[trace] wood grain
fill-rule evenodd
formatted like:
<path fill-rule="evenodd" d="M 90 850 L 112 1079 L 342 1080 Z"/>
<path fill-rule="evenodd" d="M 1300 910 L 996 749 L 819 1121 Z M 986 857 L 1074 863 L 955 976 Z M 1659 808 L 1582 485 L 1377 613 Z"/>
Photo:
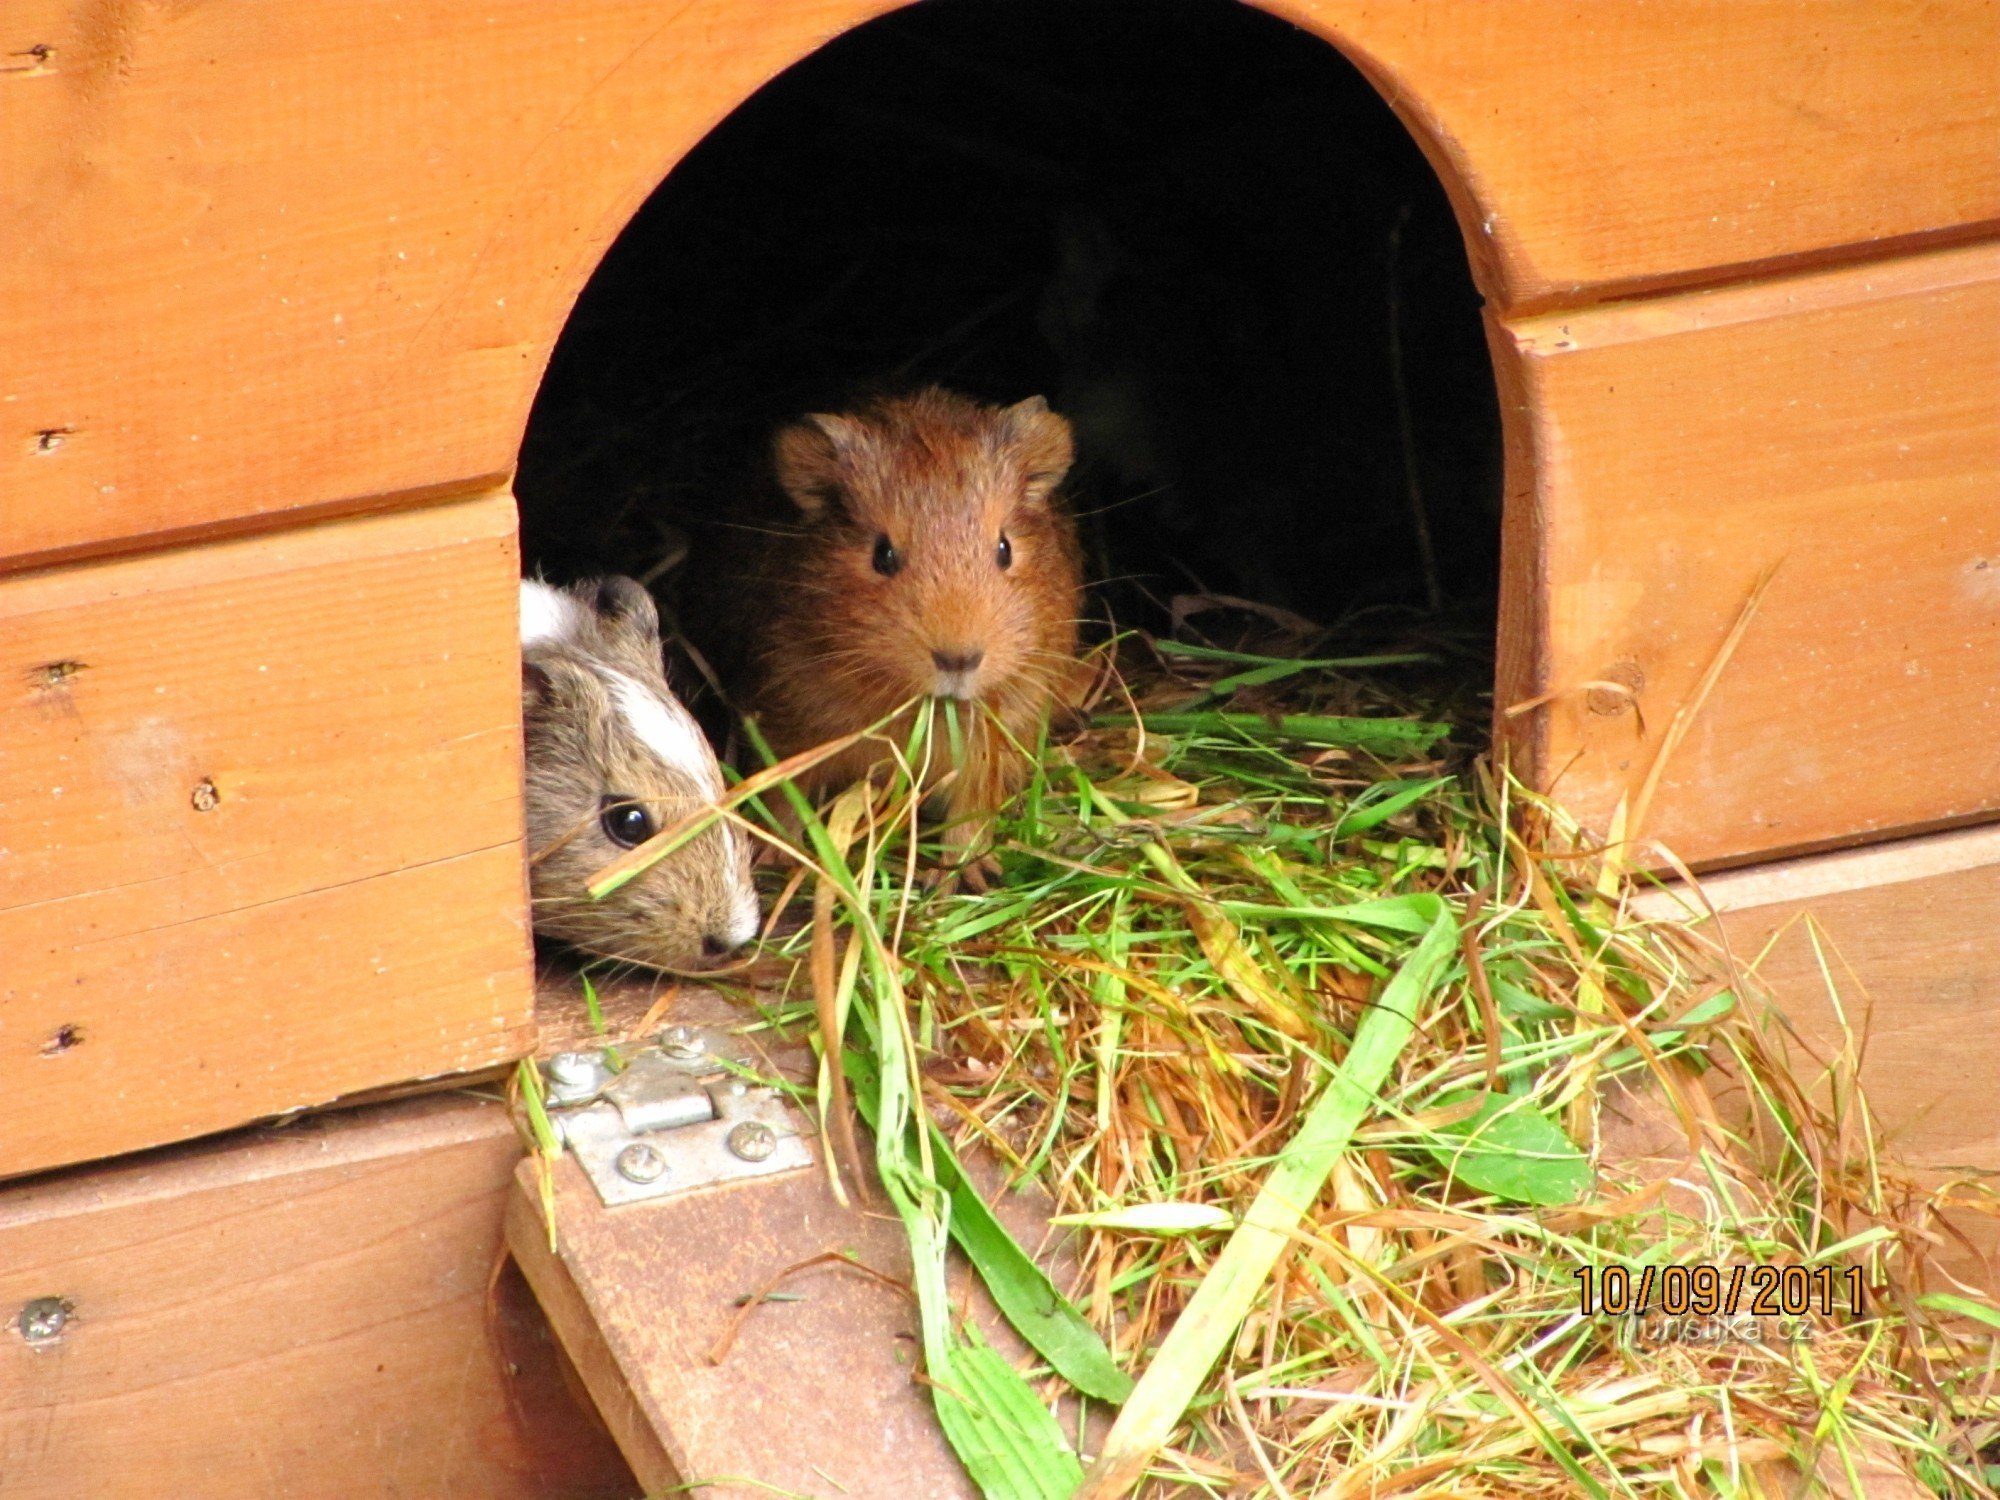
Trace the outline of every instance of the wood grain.
<path fill-rule="evenodd" d="M 1849 1041 L 1861 1049 L 1860 1083 L 1896 1157 L 1929 1181 L 2000 1170 L 2000 1030 L 1992 1023 L 2000 997 L 2000 829 L 1987 828 L 1926 836 L 1865 849 L 1808 857 L 1707 877 L 1698 898 L 1677 885 L 1641 898 L 1643 915 L 1705 918 L 1712 906 L 1735 961 L 1755 970 L 1810 1049 L 1795 1053 L 1803 1077 L 1816 1072 Z M 2000 1221 L 1966 1213 L 1953 1221 L 1987 1263 L 1946 1245 L 1948 1264 L 2000 1293 Z M 1714 933 L 1712 919 L 1697 929 Z"/>
<path fill-rule="evenodd" d="M 1532 492 L 1509 495 L 1524 530 L 1509 536 L 1501 707 L 1553 693 L 1552 703 L 1509 721 L 1522 762 L 1593 830 L 1602 833 L 1620 796 L 1637 797 L 1677 711 L 1689 701 L 1763 572 L 1777 569 L 1741 644 L 1662 775 L 1644 831 L 1695 865 L 1734 861 L 1990 815 L 2000 807 L 2000 247 L 1983 246 L 1582 312 L 1495 322 L 1495 344 L 1531 456 Z M 1608 679 L 1636 686 L 1636 705 L 1600 687 Z"/>
<path fill-rule="evenodd" d="M 917 1312 L 911 1295 L 841 1265 L 817 1264 L 786 1279 L 782 1289 L 798 1299 L 765 1303 L 748 1317 L 718 1364 L 707 1357 L 735 1320 L 737 1299 L 758 1291 L 786 1267 L 840 1249 L 874 1270 L 906 1284 L 910 1274 L 909 1241 L 892 1211 L 842 1209 L 818 1169 L 607 1211 L 572 1158 L 555 1163 L 559 1256 L 550 1253 L 532 1162 L 522 1164 L 508 1221 L 509 1243 L 635 1472 L 652 1493 L 690 1482 L 717 1500 L 752 1500 L 773 1493 L 833 1494 L 860 1500 L 972 1500 L 978 1493 L 946 1443 L 921 1376 Z M 960 1260 L 949 1279 L 988 1341 L 1017 1363 L 1028 1355 Z M 1004 1194 L 994 1206 L 1026 1245 L 1047 1235 L 1046 1208 L 1025 1197 Z M 989 1191 L 996 1175 L 988 1162 L 975 1171 Z"/>
<path fill-rule="evenodd" d="M 9 1324 L 0 1338 L 0 1490 L 14 1500 L 133 1500 L 200 1495 L 206 1500 L 354 1500 L 367 1496 L 457 1497 L 461 1500 L 627 1500 L 639 1491 L 604 1434 L 567 1393 L 554 1345 L 517 1278 L 488 1291 L 501 1251 L 502 1210 L 521 1148 L 503 1107 L 455 1095 L 347 1112 L 0 1189 L 0 1307 L 11 1321 L 26 1300 L 57 1295 L 74 1305 L 74 1320 L 56 1344 L 32 1349 Z"/>
<path fill-rule="evenodd" d="M 673 162 L 770 75 L 887 0 L 795 0 L 782 6 L 616 0 L 549 6 L 534 0 L 422 0 L 386 11 L 371 0 L 268 0 L 163 8 L 28 1 L 0 9 L 0 56 L 52 49 L 39 76 L 0 75 L 0 138 L 12 143 L 0 178 L 0 299 L 11 311 L 0 367 L 0 557 L 92 546 L 510 472 L 536 382 L 572 301 L 603 250 Z M 58 447 L 38 450 L 42 431 L 60 432 Z"/>
<path fill-rule="evenodd" d="M 817 1265 L 786 1280 L 781 1289 L 799 1300 L 770 1302 L 750 1314 L 719 1364 L 706 1357 L 737 1316 L 737 1303 L 787 1267 L 830 1250 L 848 1250 L 864 1264 L 906 1284 L 910 1273 L 909 1241 L 876 1182 L 873 1207 L 842 1208 L 817 1169 L 607 1211 L 572 1158 L 554 1167 L 559 1253 L 551 1253 L 534 1163 L 523 1163 L 508 1220 L 508 1242 L 627 1460 L 652 1494 L 689 1481 L 719 1500 L 749 1500 L 775 1492 L 897 1499 L 952 1500 L 977 1494 L 943 1439 L 918 1369 L 917 1313 L 909 1294 L 840 1266 Z M 964 1160 L 970 1178 L 1009 1230 L 1064 1284 L 1077 1275 L 1066 1237 L 1051 1236 L 1045 1195 L 1007 1189 L 1004 1170 L 992 1156 L 974 1152 Z M 742 1031 L 772 1072 L 809 1081 L 814 1055 L 801 1039 L 770 1033 L 713 990 L 688 985 L 672 991 L 664 1022 Z M 559 965 L 543 971 L 538 997 L 542 1053 L 593 1045 L 580 989 Z M 1018 1364 L 1030 1355 L 956 1255 L 949 1284 L 988 1341 Z M 597 991 L 610 1038 L 628 1038 L 659 995 L 652 983 L 625 975 Z M 1075 1432 L 1080 1414 L 1066 1401 L 1060 1410 L 1066 1431 Z M 1106 1424 L 1094 1405 L 1085 1430 L 1100 1439 Z"/>
<path fill-rule="evenodd" d="M 758 85 L 836 33 L 890 8 L 894 0 L 789 0 L 789 4 L 423 0 L 387 11 L 367 0 L 245 0 L 196 6 L 73 6 L 58 0 L 17 0 L 0 11 L 0 224 L 0 300 L 10 311 L 0 355 L 0 557 L 14 564 L 349 506 L 509 472 L 539 374 L 575 295 L 613 237 L 674 162 Z M 1623 0 L 1500 0 L 1446 9 L 1391 0 L 1284 0 L 1271 8 L 1333 39 L 1362 64 L 1423 142 L 1457 200 L 1483 291 L 1502 310 L 1565 305 L 1817 255 L 1875 255 L 1929 236 L 1991 234 L 2000 224 L 2000 91 L 1990 87 L 2000 11 L 1982 0 L 1704 0 L 1664 8 Z"/>
<path fill-rule="evenodd" d="M 518 683 L 512 502 L 507 495 L 0 580 L 0 1078 L 0 1176 L 186 1138 L 373 1086 L 489 1065 L 528 1047 L 530 990 L 520 849 Z"/>
<path fill-rule="evenodd" d="M 1442 8 L 1393 0 L 1281 0 L 1267 7 L 1335 40 L 1374 80 L 1426 149 L 1457 204 L 1483 290 L 1503 310 L 1560 306 L 1682 282 L 1738 280 L 1753 269 L 1955 229 L 2000 230 L 2000 92 L 1992 84 L 2000 48 L 2000 9 L 1981 0 L 1679 0 L 1666 8 L 1636 0 L 1498 0 Z"/>

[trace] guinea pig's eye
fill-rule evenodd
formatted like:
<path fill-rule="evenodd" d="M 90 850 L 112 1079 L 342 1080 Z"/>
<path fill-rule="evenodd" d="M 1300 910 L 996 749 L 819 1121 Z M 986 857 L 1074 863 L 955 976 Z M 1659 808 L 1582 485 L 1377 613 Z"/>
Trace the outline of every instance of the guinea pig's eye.
<path fill-rule="evenodd" d="M 625 848 L 635 847 L 654 835 L 657 830 L 654 820 L 644 807 L 628 798 L 607 796 L 601 802 L 600 824 L 606 836 L 613 842 Z"/>
<path fill-rule="evenodd" d="M 901 555 L 886 535 L 879 535 L 875 543 L 873 554 L 873 566 L 878 573 L 884 576 L 892 576 L 901 570 L 903 563 Z"/>
<path fill-rule="evenodd" d="M 996 555 L 998 566 L 1003 570 L 1010 569 L 1013 558 L 1013 554 L 1010 539 L 1003 531 L 999 538 Z"/>

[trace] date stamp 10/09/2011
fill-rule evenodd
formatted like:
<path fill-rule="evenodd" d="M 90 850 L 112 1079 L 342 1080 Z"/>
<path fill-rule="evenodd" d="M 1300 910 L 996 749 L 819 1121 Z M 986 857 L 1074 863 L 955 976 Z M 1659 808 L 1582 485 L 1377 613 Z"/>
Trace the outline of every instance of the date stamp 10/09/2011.
<path fill-rule="evenodd" d="M 1865 1282 L 1860 1268 L 1751 1265 L 1673 1264 L 1630 1269 L 1620 1266 L 1578 1268 L 1573 1274 L 1579 1285 L 1579 1312 L 1629 1319 L 1632 1337 L 1647 1344 L 1783 1344 L 1811 1342 L 1820 1330 L 1812 1315 L 1831 1319 L 1837 1312 L 1858 1317 L 1864 1309 Z"/>

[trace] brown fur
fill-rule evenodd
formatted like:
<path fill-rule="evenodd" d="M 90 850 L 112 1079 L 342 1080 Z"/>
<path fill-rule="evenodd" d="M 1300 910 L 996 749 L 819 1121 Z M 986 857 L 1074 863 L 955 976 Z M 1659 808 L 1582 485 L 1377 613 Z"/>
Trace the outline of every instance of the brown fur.
<path fill-rule="evenodd" d="M 810 416 L 775 435 L 773 469 L 794 514 L 774 532 L 740 532 L 735 612 L 745 651 L 740 697 L 781 757 L 864 728 L 914 697 L 954 688 L 967 699 L 967 762 L 949 784 L 948 809 L 962 845 L 1021 782 L 1026 764 L 1008 741 L 1033 747 L 1041 720 L 1074 667 L 1081 578 L 1076 530 L 1057 493 L 1074 451 L 1068 424 L 1038 397 L 1001 409 L 933 388 L 912 395 L 876 400 L 845 414 Z M 813 787 L 837 787 L 866 774 L 886 757 L 886 747 L 867 743 L 807 774 Z M 984 655 L 970 681 L 950 682 L 932 653 Z M 900 571 L 885 577 L 874 566 L 877 542 L 886 536 L 901 559 Z M 1003 570 L 996 556 L 1003 532 L 1012 548 L 1012 564 Z M 908 725 L 900 721 L 889 733 L 900 745 Z"/>
<path fill-rule="evenodd" d="M 564 590 L 578 605 L 565 636 L 523 648 L 523 700 L 526 747 L 525 803 L 535 931 L 585 951 L 652 967 L 686 969 L 707 967 L 753 932 L 757 903 L 749 875 L 747 842 L 738 834 L 715 825 L 607 897 L 593 901 L 585 889 L 592 876 L 625 851 L 600 824 L 605 798 L 633 800 L 649 810 L 656 830 L 670 827 L 694 809 L 712 802 L 722 789 L 719 771 L 691 719 L 685 724 L 702 758 L 693 766 L 669 763 L 633 733 L 614 699 L 611 672 L 629 679 L 682 715 L 664 681 L 657 613 L 641 586 L 616 577 Z"/>

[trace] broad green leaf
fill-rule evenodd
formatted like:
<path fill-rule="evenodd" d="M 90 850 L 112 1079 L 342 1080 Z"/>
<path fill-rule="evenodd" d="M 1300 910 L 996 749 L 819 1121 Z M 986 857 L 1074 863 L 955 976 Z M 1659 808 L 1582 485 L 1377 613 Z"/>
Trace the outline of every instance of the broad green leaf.
<path fill-rule="evenodd" d="M 1082 1480 L 1082 1468 L 1052 1413 L 1042 1406 L 1023 1376 L 967 1326 L 968 1341 L 953 1344 L 944 1371 L 933 1370 L 937 1412 L 948 1439 L 987 1500 L 1069 1500 Z"/>
<path fill-rule="evenodd" d="M 1130 1393 L 1133 1379 L 1116 1365 L 1101 1337 L 1013 1237 L 967 1180 L 942 1132 L 931 1130 L 934 1169 L 950 1196 L 949 1233 L 981 1276 L 1001 1313 L 1031 1347 L 1050 1363 L 1050 1367 L 1083 1394 L 1116 1405 Z M 846 1062 L 857 1108 L 873 1130 L 879 1126 L 879 1081 L 871 1057 L 850 1053 Z"/>
<path fill-rule="evenodd" d="M 1347 1054 L 1278 1155 L 1253 1202 L 1175 1322 L 1112 1427 L 1089 1477 L 1097 1494 L 1124 1494 L 1135 1485 L 1179 1421 L 1221 1354 L 1233 1342 L 1275 1263 L 1353 1136 L 1414 1031 L 1416 1018 L 1457 946 L 1457 924 L 1440 898 L 1423 896 L 1432 920 L 1425 936 L 1361 1020 Z"/>
<path fill-rule="evenodd" d="M 1594 1178 L 1588 1159 L 1555 1122 L 1524 1098 L 1488 1094 L 1472 1118 L 1437 1131 L 1436 1135 L 1451 1144 L 1429 1148 L 1456 1180 L 1476 1190 L 1512 1202 L 1548 1206 L 1571 1203 L 1588 1191 Z M 1472 1096 L 1462 1093 L 1439 1100 L 1440 1107 L 1462 1102 Z"/>

